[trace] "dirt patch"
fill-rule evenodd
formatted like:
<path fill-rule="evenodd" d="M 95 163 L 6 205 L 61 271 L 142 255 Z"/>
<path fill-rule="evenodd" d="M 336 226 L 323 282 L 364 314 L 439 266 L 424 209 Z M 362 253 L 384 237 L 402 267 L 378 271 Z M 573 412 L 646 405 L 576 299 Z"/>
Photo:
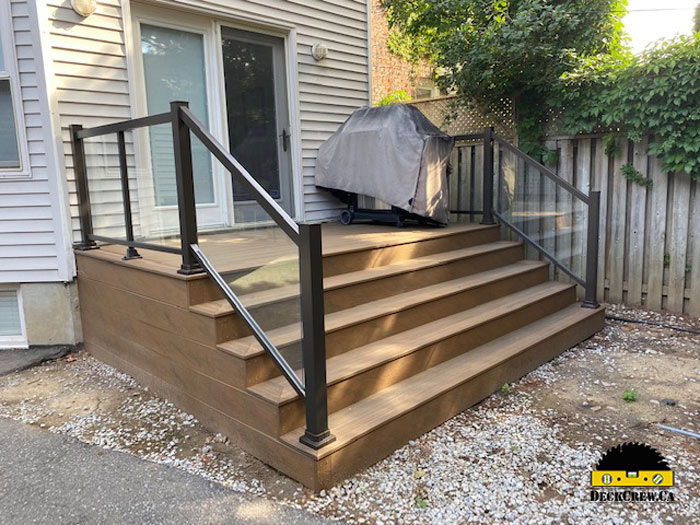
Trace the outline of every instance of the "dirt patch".
<path fill-rule="evenodd" d="M 316 495 L 250 456 L 222 436 L 209 433 L 195 418 L 141 387 L 131 379 L 83 353 L 0 378 L 0 414 L 53 432 L 67 434 L 100 447 L 121 450 L 143 458 L 190 471 L 234 489 L 265 496 L 324 516 L 359 523 L 457 523 L 468 521 L 487 523 L 694 523 L 699 512 L 700 476 L 696 470 L 700 453 L 700 440 L 661 429 L 660 424 L 700 433 L 700 334 L 641 323 L 655 323 L 700 332 L 699 320 L 644 310 L 612 306 L 608 313 L 638 322 L 608 321 L 602 332 L 484 401 L 402 448 L 383 461 L 328 491 Z M 676 474 L 675 504 L 590 503 L 589 498 L 590 471 L 607 447 L 626 441 L 642 441 L 660 450 Z"/>

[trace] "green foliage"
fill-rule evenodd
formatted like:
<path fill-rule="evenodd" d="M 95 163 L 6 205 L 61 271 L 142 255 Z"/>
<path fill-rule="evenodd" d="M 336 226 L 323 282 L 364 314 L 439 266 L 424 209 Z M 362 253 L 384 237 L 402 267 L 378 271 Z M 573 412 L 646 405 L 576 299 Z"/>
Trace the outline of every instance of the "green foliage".
<path fill-rule="evenodd" d="M 398 90 L 393 92 L 386 95 L 377 102 L 375 106 L 385 106 L 405 102 L 410 101 L 411 97 L 403 90 Z"/>
<path fill-rule="evenodd" d="M 621 151 L 620 136 L 617 134 L 608 134 L 602 137 L 602 142 L 605 153 L 610 156 L 614 156 L 618 155 Z"/>
<path fill-rule="evenodd" d="M 521 148 L 536 155 L 546 153 L 540 143 L 543 125 L 552 97 L 560 88 L 559 79 L 564 73 L 573 69 L 582 58 L 610 52 L 621 46 L 621 18 L 628 0 L 491 0 L 384 0 L 391 27 L 410 39 L 419 39 L 419 46 L 430 56 L 438 71 L 438 85 L 449 92 L 456 91 L 460 101 L 466 105 L 473 100 L 481 109 L 487 109 L 509 98 L 516 109 L 515 120 Z"/>
<path fill-rule="evenodd" d="M 631 163 L 626 163 L 628 164 L 623 165 L 621 169 L 622 174 L 626 177 L 627 180 L 638 184 L 644 186 L 650 187 L 653 185 L 653 181 L 648 178 L 643 176 Z"/>
<path fill-rule="evenodd" d="M 508 383 L 504 383 L 501 388 L 501 392 L 504 394 L 508 394 L 511 392 L 511 388 L 509 384 Z"/>
<path fill-rule="evenodd" d="M 414 504 L 416 508 L 424 509 L 428 507 L 428 501 L 418 496 L 415 497 L 415 502 Z"/>
<path fill-rule="evenodd" d="M 700 4 L 699 2 L 695 9 L 694 19 L 693 30 L 695 33 L 700 32 Z"/>
<path fill-rule="evenodd" d="M 691 37 L 682 36 L 670 41 L 662 41 L 648 48 L 638 57 L 624 52 L 586 59 L 574 70 L 562 75 L 563 91 L 560 103 L 565 109 L 561 131 L 568 133 L 590 132 L 600 125 L 619 130 L 622 135 L 636 141 L 647 135 L 653 135 L 655 139 L 649 146 L 649 152 L 660 157 L 664 171 L 673 172 L 684 171 L 700 182 L 700 66 L 700 32 Z"/>
<path fill-rule="evenodd" d="M 638 393 L 635 389 L 631 388 L 633 389 L 627 389 L 623 392 L 622 397 L 623 400 L 628 403 L 635 402 L 638 400 Z"/>

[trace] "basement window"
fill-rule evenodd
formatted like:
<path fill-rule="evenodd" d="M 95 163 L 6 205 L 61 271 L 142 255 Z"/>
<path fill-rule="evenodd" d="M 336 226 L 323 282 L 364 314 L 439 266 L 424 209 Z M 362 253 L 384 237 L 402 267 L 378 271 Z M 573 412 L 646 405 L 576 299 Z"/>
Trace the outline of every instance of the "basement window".
<path fill-rule="evenodd" d="M 21 295 L 19 289 L 10 290 L 4 289 L 0 289 L 0 348 L 27 348 L 26 334 L 23 316 Z"/>

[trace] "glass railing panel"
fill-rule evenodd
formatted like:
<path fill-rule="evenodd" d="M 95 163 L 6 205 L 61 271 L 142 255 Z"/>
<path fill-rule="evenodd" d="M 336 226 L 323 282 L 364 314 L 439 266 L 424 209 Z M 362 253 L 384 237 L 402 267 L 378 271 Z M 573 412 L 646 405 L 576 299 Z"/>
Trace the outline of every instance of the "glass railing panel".
<path fill-rule="evenodd" d="M 83 140 L 85 156 L 85 167 L 89 193 L 90 209 L 94 234 L 126 241 L 126 235 L 119 163 L 117 134 L 109 134 L 100 136 L 87 138 Z M 133 156 L 133 146 L 129 151 Z"/>
<path fill-rule="evenodd" d="M 588 206 L 580 197 L 545 174 L 544 170 L 533 165 L 504 147 L 499 147 L 497 156 L 498 160 L 495 179 L 495 195 L 496 211 L 539 246 L 555 257 L 566 270 L 554 267 L 553 272 L 555 278 L 569 282 L 574 282 L 565 270 L 571 272 L 580 279 L 585 279 L 586 244 L 588 221 Z M 534 247 L 529 244 L 526 248 L 526 257 L 535 259 L 545 257 Z M 512 230 L 505 228 L 507 238 L 512 239 L 520 238 Z M 574 185 L 572 170 L 568 170 L 568 175 L 563 180 Z"/>
<path fill-rule="evenodd" d="M 483 211 L 483 162 L 482 158 L 483 150 L 483 141 L 460 141 L 455 144 L 451 158 L 451 172 L 449 176 L 449 210 L 454 211 Z M 452 213 L 450 222 L 459 223 L 480 222 L 483 217 L 479 214 Z"/>
<path fill-rule="evenodd" d="M 217 159 L 210 155 L 207 162 L 194 163 L 195 195 L 207 194 L 209 187 L 204 183 L 211 177 L 214 189 L 212 202 L 198 205 L 199 247 L 215 269 L 224 279 L 228 287 L 243 303 L 257 323 L 264 331 L 286 361 L 303 382 L 301 343 L 300 277 L 299 252 L 297 245 L 275 222 L 270 214 L 252 200 L 242 201 L 233 199 L 232 176 Z M 241 323 L 237 323 L 231 338 L 248 335 L 250 331 Z M 192 133 L 193 156 L 202 143 Z M 244 213 L 236 213 L 236 206 L 246 207 Z M 245 215 L 246 221 L 242 223 L 235 220 Z"/>

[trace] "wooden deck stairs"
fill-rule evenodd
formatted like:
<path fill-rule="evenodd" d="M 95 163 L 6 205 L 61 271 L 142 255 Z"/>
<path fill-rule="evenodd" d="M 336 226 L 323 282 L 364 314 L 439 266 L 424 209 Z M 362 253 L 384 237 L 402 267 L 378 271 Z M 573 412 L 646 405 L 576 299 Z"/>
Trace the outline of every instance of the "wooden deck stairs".
<path fill-rule="evenodd" d="M 498 226 L 453 225 L 448 228 L 408 231 L 369 226 L 387 233 L 363 243 L 333 243 L 329 237 L 363 230 L 331 224 L 324 226 L 324 269 L 329 427 L 336 441 L 316 451 L 298 442 L 305 424 L 304 404 L 206 275 L 184 276 L 176 273 L 179 261 L 160 253 L 142 251 L 143 259 L 122 261 L 122 248 L 108 247 L 77 253 L 80 299 L 86 348 L 97 357 L 125 371 L 194 415 L 213 431 L 221 431 L 256 457 L 314 489 L 326 488 L 385 457 L 411 439 L 422 434 L 598 331 L 604 323 L 604 308 L 584 308 L 577 302 L 574 285 L 549 280 L 549 264 L 525 259 L 522 243 L 501 240 Z M 240 298 L 293 367 L 300 366 L 300 329 L 298 321 L 298 285 L 258 289 Z"/>

